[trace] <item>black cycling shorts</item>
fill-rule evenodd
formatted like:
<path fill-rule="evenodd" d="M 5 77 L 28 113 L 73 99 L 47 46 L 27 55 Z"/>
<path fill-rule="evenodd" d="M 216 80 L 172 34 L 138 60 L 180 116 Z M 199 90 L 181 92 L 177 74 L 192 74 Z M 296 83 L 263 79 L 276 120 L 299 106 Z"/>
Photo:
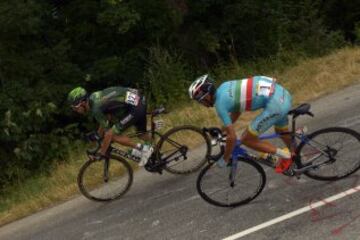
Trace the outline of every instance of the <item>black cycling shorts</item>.
<path fill-rule="evenodd" d="M 120 122 L 116 124 L 116 127 L 122 131 L 126 129 L 131 126 L 135 126 L 138 133 L 139 132 L 146 132 L 147 128 L 147 108 L 146 103 L 144 99 L 142 99 L 136 107 L 132 107 L 129 109 L 129 113 L 119 121 Z"/>

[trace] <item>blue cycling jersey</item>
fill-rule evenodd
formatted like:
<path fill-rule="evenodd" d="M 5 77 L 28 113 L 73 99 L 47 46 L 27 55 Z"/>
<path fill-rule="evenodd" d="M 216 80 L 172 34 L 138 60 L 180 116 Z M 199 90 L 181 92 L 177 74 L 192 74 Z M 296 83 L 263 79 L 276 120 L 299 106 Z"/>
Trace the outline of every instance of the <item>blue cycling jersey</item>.
<path fill-rule="evenodd" d="M 232 123 L 229 113 L 252 111 L 264 108 L 264 112 L 257 117 L 250 126 L 251 132 L 257 135 L 272 126 L 270 124 L 280 127 L 287 125 L 287 113 L 291 107 L 291 97 L 287 90 L 280 85 L 276 83 L 275 79 L 264 76 L 257 76 L 246 79 L 227 81 L 220 85 L 215 94 L 215 103 L 214 105 L 218 114 L 226 127 Z"/>

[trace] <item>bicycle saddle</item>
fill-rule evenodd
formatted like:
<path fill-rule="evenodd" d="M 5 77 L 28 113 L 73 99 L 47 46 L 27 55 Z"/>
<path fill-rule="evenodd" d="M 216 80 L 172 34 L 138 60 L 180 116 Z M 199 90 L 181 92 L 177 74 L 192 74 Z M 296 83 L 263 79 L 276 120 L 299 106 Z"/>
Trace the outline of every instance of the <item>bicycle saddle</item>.
<path fill-rule="evenodd" d="M 311 107 L 311 105 L 307 103 L 305 103 L 293 109 L 288 112 L 288 115 L 292 115 L 297 116 L 305 114 L 312 116 L 315 116 L 309 111 Z"/>
<path fill-rule="evenodd" d="M 150 114 L 154 116 L 161 114 L 165 114 L 168 113 L 165 108 L 166 107 L 161 106 L 157 108 L 151 112 L 146 113 L 149 114 Z"/>

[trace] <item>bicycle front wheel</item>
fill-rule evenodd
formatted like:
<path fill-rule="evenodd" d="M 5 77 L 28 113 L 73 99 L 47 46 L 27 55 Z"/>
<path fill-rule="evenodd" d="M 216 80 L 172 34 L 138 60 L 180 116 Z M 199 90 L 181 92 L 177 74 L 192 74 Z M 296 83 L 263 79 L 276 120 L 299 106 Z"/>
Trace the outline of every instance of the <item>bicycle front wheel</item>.
<path fill-rule="evenodd" d="M 188 125 L 172 128 L 166 133 L 162 137 L 159 142 L 157 148 L 157 159 L 162 162 L 166 162 L 164 169 L 170 173 L 179 174 L 188 174 L 196 171 L 202 167 L 206 163 L 207 159 L 211 152 L 211 148 L 210 141 L 207 135 L 200 129 L 196 127 Z"/>
<path fill-rule="evenodd" d="M 229 180 L 229 175 L 231 170 L 230 167 L 219 168 L 214 162 L 202 169 L 197 180 L 197 191 L 204 200 L 213 205 L 223 207 L 236 207 L 247 203 L 256 198 L 261 192 L 265 186 L 266 178 L 265 172 L 261 166 L 253 161 L 245 159 L 239 158 L 236 173 L 236 177 L 234 180 L 234 184 L 231 184 Z"/>
<path fill-rule="evenodd" d="M 77 180 L 78 186 L 81 193 L 87 198 L 91 200 L 98 201 L 109 201 L 120 198 L 122 196 L 128 191 L 132 183 L 133 179 L 133 172 L 128 162 L 121 158 L 112 155 L 112 158 L 105 160 L 89 160 L 83 164 L 79 172 Z"/>
<path fill-rule="evenodd" d="M 299 168 L 312 165 L 319 165 L 318 167 L 307 171 L 304 174 L 311 178 L 318 180 L 325 180 L 332 181 L 344 178 L 359 170 L 360 166 L 360 137 L 359 133 L 351 129 L 338 127 L 333 127 L 319 130 L 312 133 L 305 137 L 297 149 L 297 157 L 295 160 Z"/>

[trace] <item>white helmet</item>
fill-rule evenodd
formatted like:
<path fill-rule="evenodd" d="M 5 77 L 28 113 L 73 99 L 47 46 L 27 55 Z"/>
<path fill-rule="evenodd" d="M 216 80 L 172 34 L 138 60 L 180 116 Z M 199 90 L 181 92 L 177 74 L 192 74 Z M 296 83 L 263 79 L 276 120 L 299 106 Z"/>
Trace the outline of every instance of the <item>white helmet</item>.
<path fill-rule="evenodd" d="M 208 74 L 205 74 L 196 79 L 190 86 L 188 92 L 189 90 L 189 94 L 190 98 L 198 101 L 202 100 L 206 95 L 210 94 L 214 94 L 215 90 L 215 88 L 214 84 L 212 80 L 209 76 Z"/>

